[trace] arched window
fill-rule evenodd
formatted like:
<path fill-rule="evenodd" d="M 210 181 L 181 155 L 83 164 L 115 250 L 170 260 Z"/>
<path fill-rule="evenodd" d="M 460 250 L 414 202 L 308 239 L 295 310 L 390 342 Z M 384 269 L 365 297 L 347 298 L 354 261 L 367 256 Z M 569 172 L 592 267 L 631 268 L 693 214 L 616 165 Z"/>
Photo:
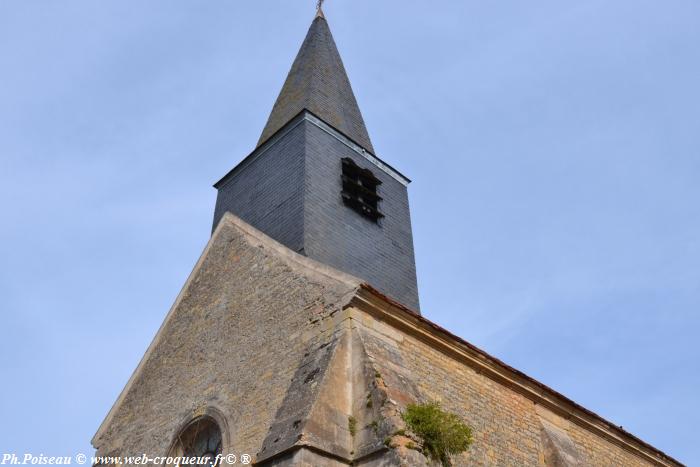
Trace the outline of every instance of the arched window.
<path fill-rule="evenodd" d="M 220 464 L 217 457 L 222 451 L 222 435 L 221 430 L 216 422 L 210 416 L 204 416 L 194 420 L 183 429 L 175 441 L 172 453 L 172 457 L 201 458 L 207 458 L 207 462 L 199 465 L 209 465 L 214 467 Z"/>

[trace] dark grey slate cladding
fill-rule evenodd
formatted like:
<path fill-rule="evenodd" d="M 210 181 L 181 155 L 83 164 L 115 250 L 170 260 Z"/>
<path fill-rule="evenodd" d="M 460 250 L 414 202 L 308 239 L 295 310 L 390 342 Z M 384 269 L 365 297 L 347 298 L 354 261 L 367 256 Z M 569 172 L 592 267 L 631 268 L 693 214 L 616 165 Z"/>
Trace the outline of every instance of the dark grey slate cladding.
<path fill-rule="evenodd" d="M 305 222 L 304 233 L 305 255 L 365 280 L 374 287 L 413 310 L 419 311 L 416 273 L 407 188 L 337 139 L 312 123 L 306 122 L 306 156 L 304 210 Z M 358 166 L 371 170 L 382 182 L 377 191 L 383 199 L 380 203 L 380 211 L 386 216 L 377 223 L 362 216 L 343 204 L 341 196 L 341 160 L 349 156 Z"/>
<path fill-rule="evenodd" d="M 277 99 L 258 143 L 258 147 L 303 110 L 309 110 L 369 151 L 374 152 L 366 127 L 341 58 L 338 51 L 327 21 L 321 16 L 317 16 L 310 28 Z"/>
<path fill-rule="evenodd" d="M 419 311 L 417 285 L 408 197 L 406 187 L 335 137 L 304 118 L 303 114 L 294 119 L 281 132 L 236 168 L 220 182 L 215 213 L 214 228 L 227 210 L 231 212 L 291 249 L 332 267 L 359 277 L 387 295 L 415 311 Z M 342 160 L 349 156 L 358 166 L 371 170 L 382 182 L 377 192 L 383 199 L 378 206 L 385 217 L 376 223 L 357 213 L 342 202 Z"/>
<path fill-rule="evenodd" d="M 215 229 L 223 214 L 229 211 L 294 251 L 300 252 L 303 247 L 303 201 L 305 140 L 305 131 L 303 125 L 298 125 L 267 148 L 262 148 L 262 154 L 253 154 L 250 161 L 243 161 L 218 189 L 213 228 Z"/>

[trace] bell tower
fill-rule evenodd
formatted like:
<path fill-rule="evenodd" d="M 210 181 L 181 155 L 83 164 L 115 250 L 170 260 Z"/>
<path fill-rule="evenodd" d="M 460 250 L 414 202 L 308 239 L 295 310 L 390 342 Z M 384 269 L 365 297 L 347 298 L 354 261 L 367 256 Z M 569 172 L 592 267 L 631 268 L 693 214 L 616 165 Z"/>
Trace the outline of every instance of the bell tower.
<path fill-rule="evenodd" d="M 91 441 L 97 452 L 93 465 L 121 467 L 127 464 L 286 467 L 485 465 L 593 465 L 677 467 L 682 464 L 576 403 L 417 314 L 418 299 L 407 191 L 408 179 L 377 157 L 325 18 L 319 9 L 254 151 L 215 185 L 218 190 L 213 234 L 145 354 Z"/>
<path fill-rule="evenodd" d="M 232 213 L 294 251 L 364 280 L 386 295 L 413 310 L 420 311 L 407 188 L 410 180 L 376 155 L 345 69 L 326 19 L 320 7 L 271 112 L 255 150 L 213 186 L 218 190 L 213 226 L 214 230 L 226 212 Z"/>

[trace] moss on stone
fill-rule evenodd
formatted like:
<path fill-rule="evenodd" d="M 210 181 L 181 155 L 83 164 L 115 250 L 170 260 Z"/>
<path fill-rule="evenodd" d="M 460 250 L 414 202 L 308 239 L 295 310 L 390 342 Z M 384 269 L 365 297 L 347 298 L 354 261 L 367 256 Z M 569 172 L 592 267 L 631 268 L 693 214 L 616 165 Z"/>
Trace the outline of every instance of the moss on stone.
<path fill-rule="evenodd" d="M 351 416 L 348 419 L 348 428 L 350 432 L 350 433 L 353 437 L 356 435 L 357 431 L 357 421 L 355 417 Z"/>

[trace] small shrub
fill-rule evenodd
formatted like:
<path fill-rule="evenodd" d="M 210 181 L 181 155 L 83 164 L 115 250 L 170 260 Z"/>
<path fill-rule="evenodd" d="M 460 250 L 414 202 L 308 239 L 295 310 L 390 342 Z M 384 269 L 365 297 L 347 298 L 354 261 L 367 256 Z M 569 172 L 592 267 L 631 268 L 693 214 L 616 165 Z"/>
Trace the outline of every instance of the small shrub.
<path fill-rule="evenodd" d="M 450 459 L 451 455 L 462 453 L 468 449 L 472 442 L 472 432 L 470 427 L 463 423 L 457 415 L 444 411 L 437 402 L 423 404 L 409 404 L 402 416 L 409 429 L 422 439 L 422 451 L 431 459 L 439 462 L 444 466 L 448 467 L 452 465 Z"/>

